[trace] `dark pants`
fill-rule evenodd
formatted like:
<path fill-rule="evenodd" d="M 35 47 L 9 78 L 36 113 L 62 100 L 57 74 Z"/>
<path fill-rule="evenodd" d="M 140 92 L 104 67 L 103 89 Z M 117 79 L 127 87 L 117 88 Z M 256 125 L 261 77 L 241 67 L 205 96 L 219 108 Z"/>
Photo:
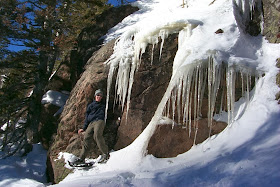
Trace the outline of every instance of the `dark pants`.
<path fill-rule="evenodd" d="M 105 126 L 105 122 L 103 120 L 99 120 L 97 121 L 91 122 L 87 128 L 84 134 L 84 137 L 82 145 L 82 150 L 80 154 L 80 158 L 83 159 L 85 159 L 85 157 L 89 149 L 90 144 L 93 140 L 96 142 L 99 149 L 103 154 L 107 154 L 108 152 L 108 148 L 103 137 L 103 131 Z"/>

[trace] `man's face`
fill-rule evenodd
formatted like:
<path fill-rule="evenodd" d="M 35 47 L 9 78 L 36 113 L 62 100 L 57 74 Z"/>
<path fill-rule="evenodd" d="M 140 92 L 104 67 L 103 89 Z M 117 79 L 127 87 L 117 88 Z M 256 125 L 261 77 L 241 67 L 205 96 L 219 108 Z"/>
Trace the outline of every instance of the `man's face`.
<path fill-rule="evenodd" d="M 100 102 L 102 99 L 102 95 L 98 94 L 95 96 L 95 100 L 98 102 Z"/>

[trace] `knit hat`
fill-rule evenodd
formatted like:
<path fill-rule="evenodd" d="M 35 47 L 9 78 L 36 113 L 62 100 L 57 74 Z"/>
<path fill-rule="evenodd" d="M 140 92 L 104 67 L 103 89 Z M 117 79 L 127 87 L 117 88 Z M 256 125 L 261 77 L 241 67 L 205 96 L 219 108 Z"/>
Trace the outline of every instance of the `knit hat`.
<path fill-rule="evenodd" d="M 103 91 L 102 93 L 101 89 L 99 89 L 95 91 L 95 96 L 98 95 L 104 96 L 103 95 Z"/>

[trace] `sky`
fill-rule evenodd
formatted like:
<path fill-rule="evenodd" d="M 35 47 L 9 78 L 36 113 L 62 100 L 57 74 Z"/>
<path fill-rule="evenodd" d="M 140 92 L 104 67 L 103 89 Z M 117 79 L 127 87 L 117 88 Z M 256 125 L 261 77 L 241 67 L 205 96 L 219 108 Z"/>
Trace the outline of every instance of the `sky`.
<path fill-rule="evenodd" d="M 237 24 L 231 0 L 217 0 L 212 4 L 213 0 L 190 0 L 185 8 L 181 7 L 182 0 L 143 0 L 136 3 L 140 10 L 134 14 L 127 17 L 119 24 L 110 30 L 106 36 L 107 41 L 117 37 L 120 39 L 115 45 L 113 56 L 107 61 L 108 65 L 121 66 L 120 62 L 127 62 L 131 64 L 127 59 L 134 59 L 137 64 L 140 51 L 144 51 L 148 44 L 158 44 L 158 37 L 165 39 L 170 33 L 179 33 L 179 39 L 178 49 L 173 64 L 173 75 L 165 94 L 160 103 L 154 117 L 139 137 L 131 144 L 123 149 L 110 152 L 110 158 L 106 164 L 96 164 L 89 170 L 74 169 L 63 181 L 55 185 L 48 184 L 42 171 L 46 154 L 41 148 L 40 144 L 36 144 L 34 151 L 23 158 L 15 157 L 0 161 L 0 186 L 56 186 L 60 187 L 107 186 L 146 186 L 150 187 L 165 186 L 276 186 L 280 186 L 280 146 L 279 142 L 280 136 L 280 110 L 274 95 L 280 91 L 274 80 L 279 70 L 274 66 L 280 50 L 280 44 L 271 44 L 262 36 L 253 37 L 243 32 Z M 238 71 L 252 72 L 261 74 L 254 89 L 249 94 L 249 100 L 247 104 L 244 98 L 235 103 L 232 121 L 220 134 L 212 136 L 202 143 L 194 146 L 187 152 L 172 158 L 156 158 L 152 155 L 145 155 L 145 142 L 151 135 L 168 97 L 172 94 L 172 89 L 177 87 L 176 80 L 190 73 L 198 63 L 206 63 L 211 54 L 217 64 L 221 61 L 227 62 L 228 67 L 237 67 Z M 50 92 L 44 98 L 44 102 L 57 103 L 60 107 L 62 102 L 58 101 L 57 92 Z M 64 159 L 66 168 L 70 168 L 67 162 L 76 156 L 62 151 L 56 159 Z M 225 111 L 214 118 L 228 121 L 228 115 Z M 118 85 L 121 90 L 129 89 L 129 85 L 119 82 Z M 42 162 L 35 163 L 28 160 L 38 158 L 39 153 Z M 223 29 L 223 34 L 214 34 L 217 29 Z M 127 71 L 127 65 L 119 71 Z M 242 11 L 248 13 L 248 8 Z M 86 161 L 95 161 L 93 158 Z M 130 94 L 126 94 L 127 100 Z"/>
<path fill-rule="evenodd" d="M 119 5 L 121 0 L 109 0 L 108 2 L 111 4 L 115 5 L 113 6 L 118 6 Z M 130 2 L 128 3 L 133 2 L 137 0 L 135 0 L 124 0 L 124 2 Z"/>

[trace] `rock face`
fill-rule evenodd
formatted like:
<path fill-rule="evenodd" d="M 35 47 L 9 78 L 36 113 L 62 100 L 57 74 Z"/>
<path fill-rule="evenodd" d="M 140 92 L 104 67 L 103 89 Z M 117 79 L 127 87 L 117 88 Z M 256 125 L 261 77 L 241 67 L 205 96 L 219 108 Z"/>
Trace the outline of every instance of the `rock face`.
<path fill-rule="evenodd" d="M 58 116 L 54 116 L 54 115 L 60 108 L 60 107 L 50 104 L 46 104 L 42 106 L 42 110 L 40 120 L 41 120 L 39 128 L 39 133 L 40 141 L 42 145 L 45 149 L 49 149 L 50 145 L 51 144 L 53 139 L 53 135 L 55 135 L 57 127 L 58 121 L 59 121 Z"/>
<path fill-rule="evenodd" d="M 173 34 L 166 39 L 163 46 L 161 58 L 159 58 L 160 48 L 160 43 L 154 47 L 153 55 L 152 54 L 152 45 L 148 45 L 146 52 L 142 55 L 140 68 L 135 74 L 132 90 L 130 107 L 128 112 L 128 116 L 126 116 L 126 108 L 124 111 L 118 133 L 117 142 L 114 149 L 117 150 L 125 147 L 134 141 L 142 132 L 149 123 L 155 112 L 162 98 L 169 83 L 172 73 L 173 62 L 178 48 L 178 34 Z M 152 154 L 156 157 L 174 157 L 189 150 L 192 146 L 194 141 L 194 131 L 192 131 L 190 138 L 188 131 L 180 125 L 164 124 L 166 125 L 158 125 L 157 129 L 150 141 L 147 149 L 148 154 Z M 207 117 L 208 101 L 204 99 L 202 110 L 202 120 L 199 120 L 199 127 L 196 144 L 205 141 L 209 136 L 209 130 Z M 214 121 L 211 135 L 221 132 L 227 125 L 226 123 Z M 152 55 L 153 57 L 153 61 L 151 61 Z M 177 123 L 179 119 L 175 119 Z"/>
<path fill-rule="evenodd" d="M 194 145 L 194 140 L 195 130 L 192 124 L 192 131 L 189 137 L 189 131 L 184 126 L 180 125 L 165 124 L 163 125 L 158 125 L 158 126 L 148 145 L 148 154 L 152 154 L 156 157 L 161 158 L 175 157 L 179 154 L 183 153 L 190 149 Z M 205 118 L 198 121 L 198 125 L 197 138 L 195 144 L 201 143 L 209 137 L 209 133 L 208 120 Z M 211 136 L 220 133 L 227 125 L 227 123 L 213 121 L 212 127 Z"/>
<path fill-rule="evenodd" d="M 172 35 L 166 41 L 163 48 L 163 52 L 161 60 L 158 60 L 159 54 L 157 46 L 154 51 L 153 65 L 148 65 L 151 59 L 151 46 L 147 47 L 147 52 L 142 56 L 140 69 L 135 75 L 135 80 L 133 86 L 129 113 L 126 120 L 126 109 L 123 115 L 121 123 L 118 132 L 118 140 L 115 147 L 116 150 L 124 147 L 130 144 L 143 130 L 147 125 L 153 115 L 155 110 L 163 95 L 163 93 L 167 86 L 172 72 L 167 69 L 172 67 L 172 64 L 177 48 L 176 36 Z M 157 157 L 166 157 L 175 156 L 188 150 L 193 144 L 193 133 L 190 137 L 186 136 L 179 136 L 187 133 L 181 126 L 176 126 L 171 132 L 167 133 L 167 129 L 171 129 L 171 124 L 158 126 L 157 130 L 152 138 L 148 147 L 148 153 L 152 154 Z M 263 0 L 264 20 L 264 33 L 271 42 L 277 42 L 280 37 L 280 29 L 279 18 L 280 2 L 276 0 Z M 248 20 L 245 24 L 243 30 L 253 36 L 260 34 L 261 30 L 260 26 L 261 22 L 261 10 L 255 9 L 252 14 L 252 20 Z M 209 137 L 209 129 L 206 124 L 207 119 L 202 119 L 199 123 L 199 128 L 197 140 L 197 143 L 200 143 Z M 216 134 L 222 131 L 226 127 L 226 123 L 213 121 L 213 132 L 210 134 Z M 202 107 L 202 117 L 206 118 L 207 114 L 207 107 Z M 164 145 L 160 143 L 163 136 L 166 140 Z M 179 137 L 183 137 L 183 141 L 177 141 L 175 139 Z M 170 152 L 165 148 L 176 147 Z M 162 147 L 162 151 L 159 150 L 157 146 Z M 237 92 L 236 99 L 240 98 Z M 207 105 L 208 101 L 202 102 Z M 170 141 L 168 141 L 174 138 L 174 142 Z M 174 143 L 175 141 L 177 145 L 175 147 Z M 158 146 L 155 142 L 158 142 Z"/>
<path fill-rule="evenodd" d="M 77 130 L 82 127 L 85 115 L 86 106 L 92 101 L 95 89 L 101 88 L 106 92 L 108 68 L 103 63 L 110 57 L 113 52 L 114 40 L 100 48 L 101 41 L 97 40 L 106 33 L 109 28 L 121 21 L 120 20 L 137 9 L 131 7 L 127 7 L 118 12 L 106 13 L 106 19 L 99 19 L 94 26 L 84 29 L 80 36 L 80 40 L 76 49 L 72 51 L 69 62 L 71 67 L 70 74 L 71 86 L 67 83 L 66 87 L 73 87 L 69 98 L 62 113 L 58 127 L 57 134 L 48 154 L 48 171 L 51 181 L 55 183 L 59 182 L 72 171 L 65 168 L 63 160 L 56 160 L 59 152 L 68 152 L 78 155 L 80 150 L 81 137 L 77 135 Z M 172 67 L 178 44 L 177 38 L 177 34 L 172 34 L 165 40 L 161 57 L 159 60 L 160 42 L 154 49 L 150 44 L 142 56 L 140 68 L 135 74 L 131 97 L 131 104 L 127 115 L 126 108 L 122 111 L 119 106 L 113 106 L 114 98 L 114 88 L 111 89 L 107 124 L 104 132 L 105 140 L 110 149 L 118 150 L 132 143 L 148 124 L 152 117 L 167 87 L 172 74 Z M 152 154 L 157 157 L 173 157 L 185 152 L 193 146 L 195 129 L 190 133 L 181 125 L 166 124 L 164 125 L 158 125 L 157 129 L 150 141 L 148 147 L 148 154 Z M 265 18 L 264 31 L 269 39 L 275 42 L 279 42 L 279 19 L 274 19 L 279 17 L 279 1 L 269 0 L 264 0 L 264 11 Z M 204 141 L 209 135 L 208 122 L 206 118 L 207 114 L 207 107 L 202 107 L 202 119 L 198 121 L 198 132 L 196 140 L 196 144 Z M 226 123 L 213 121 L 213 125 L 211 135 L 219 133 L 226 127 Z M 87 157 L 96 158 L 100 153 L 94 141 L 90 153 Z M 254 31 L 257 22 L 255 22 L 249 27 L 250 32 L 258 34 L 260 30 Z M 118 124 L 118 117 L 122 118 L 120 124 Z M 223 34 L 222 31 L 216 34 Z"/>
<path fill-rule="evenodd" d="M 53 136 L 55 136 L 59 121 L 59 115 L 55 116 L 54 115 L 60 108 L 60 107 L 50 104 L 44 104 L 46 105 L 42 105 L 42 106 L 39 129 L 40 136 L 40 141 L 45 149 L 49 149 L 50 145 L 51 144 L 53 140 Z M 62 62 L 56 73 L 52 78 L 49 83 L 45 91 L 52 90 L 62 92 L 60 91 L 65 91 L 70 92 L 72 88 L 72 85 L 70 77 L 71 77 L 70 59 L 69 58 Z"/>
<path fill-rule="evenodd" d="M 84 70 L 85 65 L 94 52 L 98 50 L 103 43 L 103 39 L 99 39 L 106 34 L 110 28 L 114 26 L 131 13 L 135 12 L 138 8 L 126 5 L 116 8 L 111 8 L 107 10 L 93 21 L 96 23 L 89 27 L 84 29 L 79 36 L 77 46 L 72 50 L 70 54 L 60 65 L 57 71 L 50 81 L 45 91 L 51 90 L 60 91 L 71 91 L 80 77 L 81 74 Z M 40 140 L 43 144 L 44 148 L 48 149 L 50 144 L 53 139 L 52 137 L 55 133 L 59 122 L 58 118 L 53 116 L 57 110 L 53 109 L 49 110 L 50 106 L 47 105 L 42 107 L 42 115 L 39 129 L 40 131 Z"/>
<path fill-rule="evenodd" d="M 94 91 L 99 88 L 106 89 L 107 79 L 107 73 L 108 69 L 102 64 L 109 58 L 113 51 L 114 41 L 112 41 L 104 46 L 97 52 L 94 55 L 88 62 L 86 70 L 81 77 L 72 91 L 68 100 L 61 115 L 61 119 L 58 127 L 57 134 L 56 138 L 54 143 L 49 151 L 48 169 L 53 170 L 53 182 L 58 182 L 65 177 L 65 173 L 69 173 L 70 171 L 63 167 L 64 165 L 63 160 L 54 161 L 58 158 L 58 153 L 62 151 L 72 153 L 79 156 L 81 141 L 82 137 L 77 135 L 77 130 L 83 127 L 83 123 L 84 121 L 86 108 L 89 103 L 91 103 L 94 97 Z M 116 118 L 112 112 L 112 107 L 110 107 L 109 114 L 110 118 L 108 118 L 106 127 L 104 131 L 105 140 L 109 147 L 109 149 L 112 149 L 115 141 L 117 127 L 116 124 Z M 96 144 L 93 142 L 91 149 L 90 155 L 87 155 L 88 157 L 95 158 L 100 154 Z"/>
<path fill-rule="evenodd" d="M 69 98 L 61 115 L 56 136 L 48 152 L 47 171 L 50 181 L 57 183 L 60 181 L 72 171 L 64 168 L 64 161 L 60 160 L 54 161 L 58 158 L 58 153 L 67 151 L 77 155 L 79 151 L 80 145 L 81 137 L 77 136 L 77 130 L 83 127 L 86 107 L 93 99 L 95 89 L 102 88 L 105 92 L 107 81 L 107 67 L 102 64 L 111 56 L 113 51 L 114 41 L 112 41 L 100 49 L 100 44 L 102 44 L 102 40 L 98 40 L 109 31 L 108 30 L 118 23 L 124 18 L 138 9 L 130 6 L 125 6 L 117 8 L 113 8 L 104 13 L 96 20 L 96 24 L 90 28 L 85 28 L 80 36 L 80 40 L 76 49 L 72 51 L 70 59 L 70 66 L 64 65 L 71 68 L 67 75 L 70 81 L 76 85 L 72 90 Z M 115 114 L 118 114 L 118 109 L 114 109 L 116 113 L 112 114 L 112 103 L 110 103 L 110 106 L 107 123 L 104 133 L 105 140 L 107 143 L 110 149 L 112 149 L 115 142 L 117 126 Z M 96 145 L 93 144 L 90 157 L 95 157 L 99 155 Z M 85 64 L 86 71 L 81 75 L 80 75 L 83 70 Z M 57 83 L 49 87 L 51 90 Z M 55 90 L 60 91 L 61 87 L 59 88 L 55 88 Z M 115 99 L 111 98 L 110 100 L 112 101 Z M 113 96 L 115 94 L 109 94 Z"/>
<path fill-rule="evenodd" d="M 280 43 L 280 1 L 278 0 L 263 0 L 264 22 L 263 26 L 264 26 L 263 30 L 263 34 L 269 42 L 274 43 Z M 279 73 L 277 74 L 276 81 L 277 84 L 280 88 L 280 55 L 279 53 L 279 58 L 277 59 L 277 63 L 276 65 L 279 69 Z M 280 103 L 280 91 L 279 91 L 276 96 L 276 100 L 278 100 L 279 105 Z"/>
<path fill-rule="evenodd" d="M 78 43 L 76 48 L 72 51 L 71 56 L 71 70 L 72 68 L 71 80 L 75 82 L 80 78 L 80 74 L 85 70 L 84 66 L 91 57 L 94 52 L 98 50 L 103 43 L 102 37 L 107 34 L 108 30 L 112 28 L 120 22 L 126 17 L 139 9 L 137 7 L 133 7 L 129 5 L 125 5 L 116 8 L 114 7 L 107 10 L 95 19 L 93 25 L 82 30 L 82 31 L 78 38 Z"/>
<path fill-rule="evenodd" d="M 276 82 L 279 88 L 280 88 L 280 58 L 277 59 L 277 64 L 276 65 L 279 70 L 277 75 L 276 78 Z M 278 104 L 280 104 L 280 90 L 276 95 L 276 100 L 278 100 Z"/>
<path fill-rule="evenodd" d="M 146 50 L 142 57 L 141 62 L 139 69 L 135 74 L 135 76 L 131 96 L 131 101 L 129 111 L 127 117 L 126 108 L 124 111 L 118 133 L 118 140 L 115 147 L 115 151 L 126 146 L 133 142 L 133 141 L 144 129 L 148 124 L 153 116 L 156 109 L 167 87 L 172 74 L 173 61 L 176 54 L 178 41 L 177 40 L 177 34 L 174 34 L 166 39 L 163 48 L 161 59 L 159 59 L 160 47 L 160 43 L 154 48 L 153 57 L 153 62 L 151 58 L 152 50 L 152 45 L 149 45 Z"/>
<path fill-rule="evenodd" d="M 278 0 L 263 0 L 263 4 L 264 20 L 263 36 L 264 34 L 269 41 L 269 42 L 274 43 L 280 43 L 280 1 Z"/>

